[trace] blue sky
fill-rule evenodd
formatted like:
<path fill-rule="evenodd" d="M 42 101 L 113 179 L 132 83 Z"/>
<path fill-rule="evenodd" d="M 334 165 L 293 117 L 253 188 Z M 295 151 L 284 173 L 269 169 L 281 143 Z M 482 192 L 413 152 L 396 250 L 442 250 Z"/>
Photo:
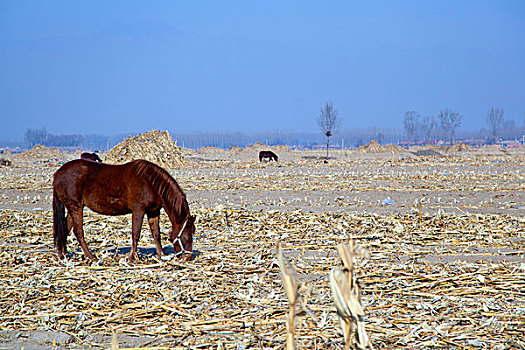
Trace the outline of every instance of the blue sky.
<path fill-rule="evenodd" d="M 416 109 L 422 116 L 435 115 L 443 108 L 452 108 L 464 116 L 462 129 L 485 127 L 485 114 L 492 107 L 504 108 L 506 119 L 514 119 L 521 126 L 525 113 L 525 1 L 335 1 L 329 2 L 307 1 L 0 1 L 0 140 L 21 140 L 27 127 L 44 127 L 53 134 L 90 133 L 112 134 L 141 132 L 155 128 L 174 132 L 225 131 L 318 131 L 315 119 L 321 106 L 331 100 L 343 118 L 342 129 L 371 126 L 402 127 L 403 112 Z"/>

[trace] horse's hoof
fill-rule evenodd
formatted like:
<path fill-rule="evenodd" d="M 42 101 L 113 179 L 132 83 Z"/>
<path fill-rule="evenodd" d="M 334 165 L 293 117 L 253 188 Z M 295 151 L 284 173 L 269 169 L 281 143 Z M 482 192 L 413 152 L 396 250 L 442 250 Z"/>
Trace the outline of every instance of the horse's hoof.
<path fill-rule="evenodd" d="M 139 261 L 140 260 L 138 254 L 138 253 L 131 254 L 131 252 L 127 258 L 127 261 L 130 263 L 132 263 L 136 261 Z"/>
<path fill-rule="evenodd" d="M 95 256 L 91 254 L 85 257 L 92 262 L 96 261 L 99 259 L 95 257 Z"/>
<path fill-rule="evenodd" d="M 190 261 L 192 257 L 193 254 L 192 253 L 189 253 L 181 255 L 180 259 L 184 261 Z"/>

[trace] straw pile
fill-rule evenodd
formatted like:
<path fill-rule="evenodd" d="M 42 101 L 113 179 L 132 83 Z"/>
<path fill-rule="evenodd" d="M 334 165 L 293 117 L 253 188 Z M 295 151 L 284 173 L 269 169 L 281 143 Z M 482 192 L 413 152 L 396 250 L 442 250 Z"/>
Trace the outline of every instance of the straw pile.
<path fill-rule="evenodd" d="M 49 148 L 43 145 L 35 145 L 32 149 L 24 152 L 18 155 L 18 157 L 28 159 L 39 159 L 44 160 L 52 158 L 61 158 L 64 156 L 57 147 Z"/>
<path fill-rule="evenodd" d="M 208 155 L 213 154 L 220 154 L 224 153 L 224 151 L 223 149 L 212 146 L 206 146 L 199 148 L 196 153 Z"/>
<path fill-rule="evenodd" d="M 234 145 L 232 146 L 225 151 L 229 154 L 236 154 L 242 150 L 242 148 L 236 145 Z"/>
<path fill-rule="evenodd" d="M 444 147 L 436 145 L 431 143 L 428 143 L 422 146 L 414 146 L 415 149 L 424 150 L 428 150 L 428 149 L 440 152 L 440 151 L 444 151 L 445 149 Z"/>
<path fill-rule="evenodd" d="M 180 147 L 181 152 L 184 158 L 186 156 L 191 156 L 191 155 L 195 154 L 195 150 L 190 148 Z"/>
<path fill-rule="evenodd" d="M 459 142 L 454 145 L 447 147 L 447 151 L 450 152 L 467 152 L 472 150 L 472 147 L 468 145 L 461 142 Z"/>
<path fill-rule="evenodd" d="M 133 137 L 129 137 L 111 149 L 105 158 L 105 163 L 116 164 L 122 164 L 137 159 L 144 159 L 154 163 L 164 168 L 170 169 L 179 168 L 184 165 L 183 155 L 180 149 L 172 139 L 167 131 L 158 131 L 154 130 Z"/>
<path fill-rule="evenodd" d="M 380 145 L 377 140 L 373 140 L 368 143 L 368 144 L 358 147 L 358 151 L 362 153 L 384 153 L 388 152 L 393 153 L 406 152 L 406 150 L 401 147 L 397 145 L 390 144 L 384 145 Z"/>

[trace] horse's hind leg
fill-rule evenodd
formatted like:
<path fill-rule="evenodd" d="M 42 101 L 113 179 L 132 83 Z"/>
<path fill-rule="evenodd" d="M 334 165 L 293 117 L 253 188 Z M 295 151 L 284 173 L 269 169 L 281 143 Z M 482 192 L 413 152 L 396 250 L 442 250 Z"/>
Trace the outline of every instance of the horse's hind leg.
<path fill-rule="evenodd" d="M 66 219 L 67 217 L 67 230 L 68 236 L 71 231 L 73 227 L 73 221 L 71 216 L 68 212 Z"/>
<path fill-rule="evenodd" d="M 68 208 L 68 213 L 67 217 L 68 223 L 68 230 L 72 226 L 76 237 L 83 250 L 84 254 L 87 258 L 91 260 L 95 260 L 95 257 L 91 253 L 88 248 L 84 238 L 83 225 L 83 211 L 81 207 L 80 209 L 70 210 Z"/>
<path fill-rule="evenodd" d="M 150 216 L 148 213 L 148 223 L 155 242 L 157 254 L 159 256 L 165 255 L 164 254 L 161 243 L 160 236 L 159 220 L 159 216 Z"/>

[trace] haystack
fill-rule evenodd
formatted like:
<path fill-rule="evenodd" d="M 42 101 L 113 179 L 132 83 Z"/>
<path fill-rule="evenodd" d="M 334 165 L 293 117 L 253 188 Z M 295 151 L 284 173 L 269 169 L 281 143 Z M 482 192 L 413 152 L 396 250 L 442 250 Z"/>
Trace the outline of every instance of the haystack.
<path fill-rule="evenodd" d="M 381 145 L 379 144 L 377 140 L 371 140 L 368 144 L 359 146 L 357 150 L 362 153 L 379 153 L 383 152 L 382 149 Z"/>
<path fill-rule="evenodd" d="M 57 147 L 48 148 L 48 147 L 39 144 L 34 146 L 31 150 L 25 151 L 17 156 L 21 158 L 34 159 L 42 159 L 61 158 L 64 156 Z"/>
<path fill-rule="evenodd" d="M 275 146 L 271 146 L 271 150 L 277 153 L 286 152 L 290 152 L 292 151 L 290 147 L 286 145 L 277 145 Z"/>
<path fill-rule="evenodd" d="M 184 164 L 183 156 L 180 148 L 171 138 L 167 131 L 158 131 L 154 130 L 133 137 L 129 137 L 111 149 L 105 158 L 105 163 L 118 164 L 122 164 L 137 159 L 144 159 L 154 163 L 164 168 L 170 169 L 182 167 Z"/>
<path fill-rule="evenodd" d="M 402 153 L 407 151 L 402 147 L 398 145 L 391 144 L 387 144 L 382 146 L 383 152 L 398 153 Z"/>
<path fill-rule="evenodd" d="M 368 143 L 368 144 L 358 147 L 358 151 L 362 153 L 381 153 L 392 152 L 396 153 L 401 152 L 407 152 L 403 148 L 397 145 L 390 144 L 384 145 L 380 145 L 378 141 L 377 140 L 373 140 Z"/>
<path fill-rule="evenodd" d="M 196 153 L 196 151 L 195 150 L 190 148 L 180 147 L 180 149 L 182 153 L 183 157 L 186 156 L 190 156 Z"/>
<path fill-rule="evenodd" d="M 447 147 L 447 151 L 450 152 L 467 152 L 472 150 L 472 147 L 468 145 L 461 142 L 459 142 L 454 145 Z"/>
<path fill-rule="evenodd" d="M 242 148 L 236 145 L 234 145 L 232 146 L 226 150 L 227 153 L 232 155 L 234 154 L 238 154 L 242 149 Z"/>
<path fill-rule="evenodd" d="M 202 154 L 220 154 L 224 153 L 224 151 L 223 149 L 212 146 L 206 146 L 199 148 L 197 151 L 197 153 Z"/>
<path fill-rule="evenodd" d="M 378 141 L 377 140 L 373 140 L 368 143 L 368 144 L 358 147 L 358 151 L 362 153 L 387 153 L 385 152 L 394 153 L 405 152 L 407 151 L 400 146 L 391 144 L 384 145 L 380 145 Z"/>
<path fill-rule="evenodd" d="M 415 146 L 420 150 L 430 150 L 439 151 L 443 151 L 443 147 L 441 146 L 436 145 L 431 143 L 428 143 L 422 146 Z"/>

